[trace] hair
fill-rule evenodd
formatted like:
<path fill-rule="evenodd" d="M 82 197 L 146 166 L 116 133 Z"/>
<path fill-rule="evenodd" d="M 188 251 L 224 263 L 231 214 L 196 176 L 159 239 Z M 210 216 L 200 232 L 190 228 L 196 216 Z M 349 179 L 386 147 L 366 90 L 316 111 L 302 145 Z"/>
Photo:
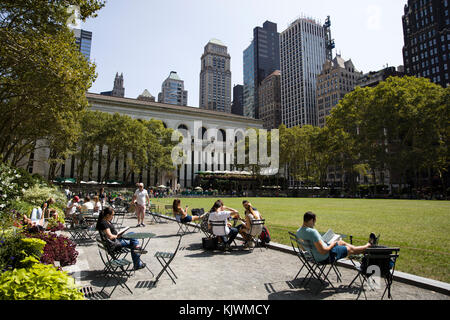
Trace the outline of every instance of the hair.
<path fill-rule="evenodd" d="M 113 214 L 114 210 L 113 209 L 109 207 L 105 207 L 100 213 L 97 221 L 96 228 L 98 231 L 99 229 L 99 223 L 107 216 Z"/>
<path fill-rule="evenodd" d="M 99 195 L 98 197 L 97 195 L 93 197 L 94 202 L 98 202 L 99 200 Z"/>
<path fill-rule="evenodd" d="M 309 211 L 305 213 L 304 216 L 303 221 L 306 222 L 310 221 L 312 219 L 316 220 L 316 216 L 313 212 Z"/>
<path fill-rule="evenodd" d="M 90 201 L 91 199 L 89 195 L 86 195 L 84 199 L 87 201 Z"/>
<path fill-rule="evenodd" d="M 174 199 L 172 207 L 173 209 L 173 213 L 175 214 L 179 214 L 181 211 L 181 206 L 180 208 L 181 200 L 179 199 Z"/>
<path fill-rule="evenodd" d="M 223 206 L 223 201 L 219 199 L 219 200 L 216 201 L 210 211 L 211 212 L 213 212 L 218 211 L 216 210 Z"/>

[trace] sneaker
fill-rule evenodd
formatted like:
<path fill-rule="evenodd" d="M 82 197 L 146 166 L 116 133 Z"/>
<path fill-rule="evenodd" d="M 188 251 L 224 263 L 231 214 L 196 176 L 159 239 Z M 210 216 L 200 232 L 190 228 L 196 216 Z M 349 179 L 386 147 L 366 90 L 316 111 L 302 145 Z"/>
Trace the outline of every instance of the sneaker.
<path fill-rule="evenodd" d="M 374 233 L 370 233 L 369 238 L 369 244 L 370 242 L 371 246 L 374 246 L 378 244 L 378 240 L 379 236 L 377 238 L 376 235 Z"/>
<path fill-rule="evenodd" d="M 141 223 L 140 226 L 144 227 L 147 226 L 143 223 Z"/>
<path fill-rule="evenodd" d="M 141 227 L 141 224 L 137 224 L 136 227 L 137 229 L 137 227 Z"/>
<path fill-rule="evenodd" d="M 142 269 L 146 267 L 146 264 L 145 263 L 141 263 L 140 266 L 134 268 L 134 270 L 138 270 Z"/>

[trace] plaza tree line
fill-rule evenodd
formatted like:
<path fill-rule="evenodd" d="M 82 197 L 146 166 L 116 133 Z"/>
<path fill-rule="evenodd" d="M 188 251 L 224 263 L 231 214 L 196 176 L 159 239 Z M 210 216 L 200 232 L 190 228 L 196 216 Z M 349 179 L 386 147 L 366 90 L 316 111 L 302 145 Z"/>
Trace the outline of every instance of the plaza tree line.
<path fill-rule="evenodd" d="M 48 160 L 50 165 L 48 176 L 50 180 L 56 177 L 64 161 L 74 156 L 76 160 L 76 172 L 78 181 L 82 180 L 83 172 L 87 171 L 91 174 L 93 161 L 101 161 L 106 168 L 102 179 L 113 178 L 111 167 L 114 161 L 127 155 L 125 175 L 128 179 L 132 173 L 139 173 L 150 166 L 164 170 L 172 170 L 170 154 L 172 147 L 171 130 L 164 128 L 160 121 L 135 120 L 128 116 L 90 111 L 86 94 L 96 77 L 95 64 L 86 60 L 77 47 L 74 35 L 67 25 L 72 13 L 68 9 L 73 5 L 80 7 L 80 19 L 83 21 L 90 17 L 95 17 L 98 11 L 105 5 L 105 1 L 89 0 L 54 1 L 6 0 L 0 2 L 0 76 L 0 163 L 7 162 L 14 166 L 27 161 L 31 154 L 39 148 L 50 149 Z M 101 150 L 107 150 L 104 156 Z"/>
<path fill-rule="evenodd" d="M 297 180 L 304 182 L 304 185 L 325 187 L 335 182 L 352 193 L 356 193 L 359 184 L 364 183 L 357 179 L 360 175 L 369 177 L 373 185 L 383 184 L 383 175 L 388 171 L 390 178 L 390 184 L 397 184 L 401 187 L 418 188 L 435 184 L 440 185 L 441 192 L 446 192 L 445 188 L 449 186 L 448 170 L 450 166 L 448 145 L 450 136 L 450 89 L 431 83 L 427 78 L 405 77 L 391 77 L 374 87 L 358 87 L 343 98 L 331 111 L 326 120 L 326 126 L 322 128 L 309 126 L 287 128 L 283 125 L 280 126 L 280 165 L 288 167 L 291 175 Z M 331 167 L 341 173 L 338 181 L 327 181 L 327 174 Z"/>

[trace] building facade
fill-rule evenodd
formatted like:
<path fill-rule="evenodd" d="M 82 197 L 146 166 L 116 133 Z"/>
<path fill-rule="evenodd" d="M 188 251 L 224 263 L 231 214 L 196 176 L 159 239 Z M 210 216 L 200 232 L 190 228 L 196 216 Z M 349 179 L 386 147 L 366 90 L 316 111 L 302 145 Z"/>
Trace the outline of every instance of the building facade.
<path fill-rule="evenodd" d="M 260 118 L 263 122 L 264 128 L 268 130 L 276 129 L 280 126 L 281 122 L 281 76 L 279 70 L 275 70 L 275 71 L 263 80 L 260 85 L 258 89 L 259 95 L 258 99 L 259 103 L 259 110 Z"/>
<path fill-rule="evenodd" d="M 180 79 L 176 71 L 171 71 L 167 79 L 162 83 L 162 87 L 161 91 L 158 95 L 158 102 L 163 103 L 176 105 L 187 106 L 188 102 L 188 92 L 184 88 L 184 81 Z"/>
<path fill-rule="evenodd" d="M 233 88 L 233 101 L 231 109 L 231 113 L 238 115 L 243 115 L 244 97 L 243 85 L 235 85 Z"/>
<path fill-rule="evenodd" d="M 449 77 L 450 53 L 450 25 L 449 4 L 449 0 L 409 0 L 404 8 L 403 23 L 404 44 L 403 51 L 403 59 L 406 74 L 411 76 L 424 77 L 428 78 L 434 83 L 439 84 L 445 88 L 449 85 L 450 81 Z"/>
<path fill-rule="evenodd" d="M 326 43 L 324 27 L 314 20 L 307 18 L 300 18 L 295 21 L 284 31 L 280 35 L 281 90 L 281 111 L 282 123 L 288 127 L 308 125 L 317 125 L 316 104 L 316 78 L 321 72 L 326 59 Z"/>
<path fill-rule="evenodd" d="M 90 60 L 91 47 L 92 43 L 92 32 L 80 29 L 73 29 L 75 36 L 76 40 L 76 44 L 77 44 L 81 53 L 85 56 L 88 61 Z"/>
<path fill-rule="evenodd" d="M 137 100 L 139 100 L 151 102 L 155 102 L 155 97 L 146 89 L 145 89 L 142 94 L 137 97 Z"/>
<path fill-rule="evenodd" d="M 388 77 L 392 76 L 396 76 L 401 77 L 405 75 L 403 66 L 395 67 L 387 67 L 378 71 L 371 71 L 367 73 L 361 75 L 357 81 L 356 85 L 362 87 L 374 87 L 378 85 L 381 81 L 385 81 Z"/>
<path fill-rule="evenodd" d="M 200 86 L 199 103 L 199 108 L 204 109 L 231 113 L 231 75 L 230 62 L 231 58 L 227 51 L 227 47 L 219 40 L 213 39 L 208 42 L 204 49 L 204 52 L 201 58 Z"/>
<path fill-rule="evenodd" d="M 338 103 L 345 95 L 353 90 L 362 74 L 356 70 L 351 59 L 346 61 L 338 54 L 333 60 L 325 62 L 322 72 L 317 77 L 316 101 L 317 109 L 316 113 L 318 118 L 317 122 L 318 126 L 323 127 L 326 125 L 326 118 L 330 113 L 331 109 L 337 105 Z"/>
<path fill-rule="evenodd" d="M 191 152 L 187 154 L 187 162 L 172 172 L 159 172 L 155 170 L 145 171 L 139 176 L 131 177 L 132 181 L 124 181 L 129 184 L 133 184 L 137 182 L 143 182 L 146 186 L 164 184 L 174 187 L 179 183 L 181 187 L 188 187 L 192 186 L 198 171 L 228 171 L 233 170 L 234 156 L 234 147 L 230 153 L 225 145 L 234 142 L 240 132 L 244 132 L 249 128 L 262 129 L 262 121 L 241 116 L 192 107 L 158 103 L 145 100 L 107 96 L 91 93 L 86 93 L 91 110 L 104 112 L 125 114 L 135 119 L 143 119 L 148 120 L 152 119 L 161 120 L 166 128 L 170 128 L 181 131 L 184 136 L 192 138 L 192 145 Z M 47 160 L 49 152 L 47 148 L 36 150 L 31 172 L 47 176 L 49 167 Z M 124 155 L 119 159 L 115 159 L 110 179 L 123 181 L 123 168 L 126 164 L 126 158 L 132 155 Z M 58 175 L 65 178 L 76 178 L 77 159 L 71 158 L 66 161 Z M 97 161 L 93 161 L 92 167 L 95 168 L 90 176 L 86 171 L 84 181 L 92 180 L 97 181 L 104 175 L 106 167 Z M 107 149 L 98 147 L 97 152 L 101 153 L 103 157 L 107 157 Z M 218 147 L 211 151 L 210 142 L 214 140 Z"/>
<path fill-rule="evenodd" d="M 254 65 L 254 42 L 252 41 L 250 45 L 244 50 L 243 55 L 243 91 L 244 101 L 243 112 L 244 116 L 254 118 L 256 117 L 255 104 L 255 78 Z"/>
<path fill-rule="evenodd" d="M 110 96 L 120 97 L 124 97 L 125 95 L 124 81 L 123 77 L 123 73 L 120 74 L 120 76 L 117 72 L 116 74 L 112 91 L 109 91 L 101 92 L 101 95 Z"/>
<path fill-rule="evenodd" d="M 277 31 L 277 24 L 269 21 L 265 21 L 262 27 L 255 27 L 253 30 L 253 39 L 251 45 L 244 52 L 244 73 L 253 73 L 252 77 L 248 75 L 244 81 L 244 86 L 250 86 L 246 91 L 254 96 L 251 99 L 247 98 L 246 105 L 247 115 L 256 118 L 260 118 L 259 112 L 258 89 L 262 81 L 276 70 L 280 69 L 279 33 Z M 253 54 L 252 58 L 248 57 Z M 250 85 L 250 81 L 253 83 Z"/>

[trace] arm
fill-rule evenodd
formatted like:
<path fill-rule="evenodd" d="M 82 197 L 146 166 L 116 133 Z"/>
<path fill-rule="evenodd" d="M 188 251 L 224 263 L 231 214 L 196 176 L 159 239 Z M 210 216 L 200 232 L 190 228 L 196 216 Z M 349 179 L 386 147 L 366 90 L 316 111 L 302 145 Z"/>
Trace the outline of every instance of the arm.
<path fill-rule="evenodd" d="M 113 241 L 121 236 L 113 235 L 111 232 L 110 228 L 108 228 L 104 230 L 104 232 L 108 239 Z"/>
<path fill-rule="evenodd" d="M 337 245 L 337 243 L 336 241 L 332 242 L 328 247 L 323 241 L 316 241 L 318 242 L 314 242 L 314 244 L 316 248 L 320 254 L 325 254 L 332 250 L 331 249 Z"/>

